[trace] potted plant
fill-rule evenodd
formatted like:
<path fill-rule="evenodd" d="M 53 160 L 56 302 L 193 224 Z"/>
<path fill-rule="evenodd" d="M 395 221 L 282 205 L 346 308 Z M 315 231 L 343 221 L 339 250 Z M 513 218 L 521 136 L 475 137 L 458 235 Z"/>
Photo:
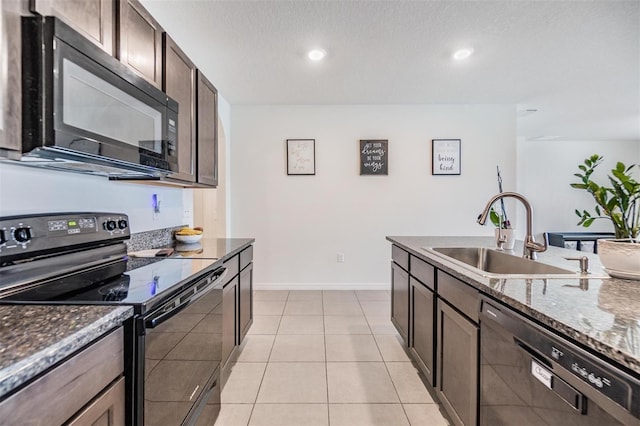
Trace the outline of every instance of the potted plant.
<path fill-rule="evenodd" d="M 637 238 L 640 231 L 640 183 L 633 178 L 632 171 L 638 166 L 634 164 L 627 166 L 619 161 L 607 177 L 611 186 L 600 185 L 590 178 L 596 167 L 602 163 L 604 157 L 595 154 L 584 160 L 584 164 L 579 165 L 580 172 L 573 175 L 581 180 L 577 183 L 572 183 L 571 187 L 585 190 L 590 193 L 596 203 L 594 216 L 587 210 L 575 210 L 576 215 L 580 218 L 578 224 L 588 228 L 595 220 L 601 219 L 610 220 L 613 225 L 616 239 L 612 240 L 603 239 L 598 241 L 599 256 L 604 267 L 610 275 L 625 278 L 640 279 L 640 243 Z"/>

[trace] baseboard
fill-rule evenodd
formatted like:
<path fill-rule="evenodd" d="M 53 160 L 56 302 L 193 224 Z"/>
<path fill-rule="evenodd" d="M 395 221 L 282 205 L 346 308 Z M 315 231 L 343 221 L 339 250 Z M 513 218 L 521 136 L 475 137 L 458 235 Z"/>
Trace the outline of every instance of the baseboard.
<path fill-rule="evenodd" d="M 377 290 L 390 291 L 390 283 L 304 283 L 300 284 L 294 283 L 258 283 L 254 282 L 253 285 L 254 290 Z"/>

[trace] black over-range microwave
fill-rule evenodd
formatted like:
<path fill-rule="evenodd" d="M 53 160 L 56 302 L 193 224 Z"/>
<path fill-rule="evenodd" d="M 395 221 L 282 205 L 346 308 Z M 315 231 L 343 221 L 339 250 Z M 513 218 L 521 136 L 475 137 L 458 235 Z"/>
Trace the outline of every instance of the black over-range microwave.
<path fill-rule="evenodd" d="M 92 173 L 141 177 L 161 177 L 177 170 L 178 103 L 58 19 L 51 17 L 25 17 L 22 22 L 23 146 L 23 160 L 42 166 Z"/>

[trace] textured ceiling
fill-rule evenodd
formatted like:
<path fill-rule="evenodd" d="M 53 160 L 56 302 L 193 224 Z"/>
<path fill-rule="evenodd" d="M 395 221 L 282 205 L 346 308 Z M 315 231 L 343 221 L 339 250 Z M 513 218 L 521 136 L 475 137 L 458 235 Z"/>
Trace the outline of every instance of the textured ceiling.
<path fill-rule="evenodd" d="M 144 5 L 218 88 L 221 94 L 232 104 L 514 104 L 517 110 L 538 109 L 536 113 L 518 114 L 518 135 L 529 138 L 549 136 L 578 140 L 640 140 L 640 1 L 338 1 L 242 1 L 143 0 Z M 313 63 L 305 57 L 306 50 L 320 46 L 329 53 L 322 63 Z M 454 50 L 471 45 L 476 52 L 466 61 L 457 63 L 450 57 Z"/>

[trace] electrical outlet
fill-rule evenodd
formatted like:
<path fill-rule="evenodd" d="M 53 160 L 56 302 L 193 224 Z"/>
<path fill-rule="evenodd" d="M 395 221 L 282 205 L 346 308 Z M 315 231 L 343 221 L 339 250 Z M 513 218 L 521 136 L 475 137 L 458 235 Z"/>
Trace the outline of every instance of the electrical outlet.
<path fill-rule="evenodd" d="M 338 252 L 337 255 L 337 262 L 339 263 L 343 263 L 345 262 L 345 258 L 344 253 Z"/>

